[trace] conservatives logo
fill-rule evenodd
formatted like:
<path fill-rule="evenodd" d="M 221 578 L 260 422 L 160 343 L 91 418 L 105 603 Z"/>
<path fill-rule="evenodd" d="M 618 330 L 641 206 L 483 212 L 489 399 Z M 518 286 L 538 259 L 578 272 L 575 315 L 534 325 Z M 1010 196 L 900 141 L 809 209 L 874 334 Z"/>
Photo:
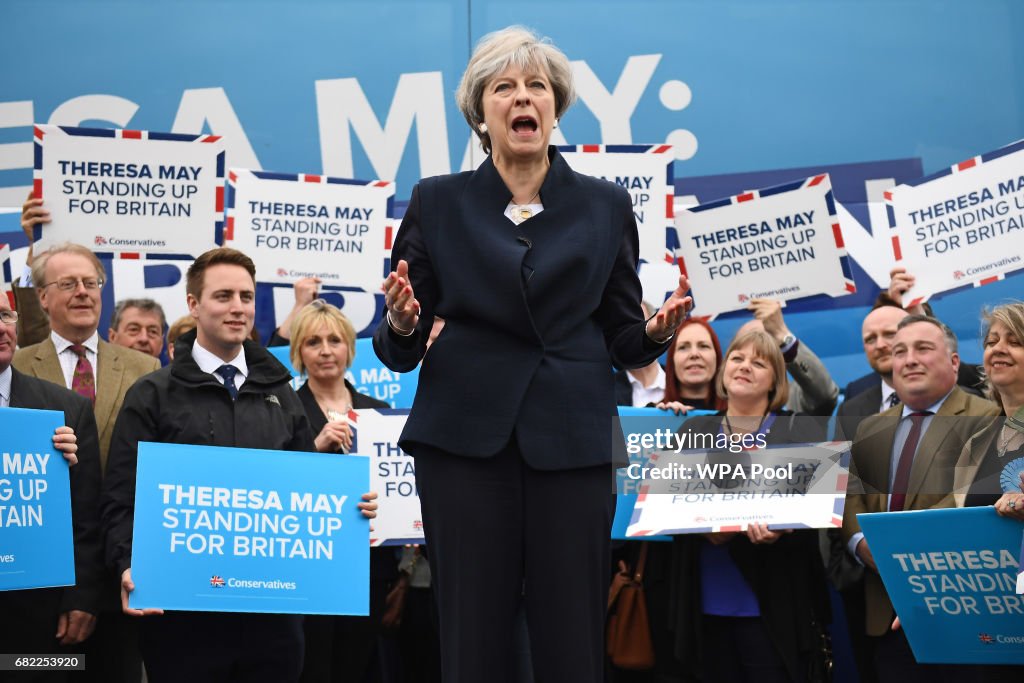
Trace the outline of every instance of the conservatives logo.
<path fill-rule="evenodd" d="M 996 640 L 992 636 L 986 633 L 979 633 L 978 637 L 979 641 L 985 644 L 991 644 Z"/>
<path fill-rule="evenodd" d="M 274 590 L 296 590 L 297 586 L 296 582 L 276 580 L 260 580 L 240 579 L 231 577 L 225 578 L 218 575 L 213 575 L 209 581 L 211 587 L 218 588 L 232 588 L 265 589 Z"/>
<path fill-rule="evenodd" d="M 968 276 L 962 271 L 960 270 L 955 270 L 953 274 L 954 279 L 958 281 L 963 279 Z"/>
<path fill-rule="evenodd" d="M 749 297 L 745 294 L 739 294 L 738 297 L 738 301 L 741 303 L 746 303 L 749 299 Z"/>
<path fill-rule="evenodd" d="M 286 269 L 282 268 L 277 268 L 276 272 L 279 277 L 288 277 L 289 273 Z"/>
<path fill-rule="evenodd" d="M 104 246 L 108 244 L 107 239 L 102 236 L 97 235 L 94 239 L 95 246 Z"/>

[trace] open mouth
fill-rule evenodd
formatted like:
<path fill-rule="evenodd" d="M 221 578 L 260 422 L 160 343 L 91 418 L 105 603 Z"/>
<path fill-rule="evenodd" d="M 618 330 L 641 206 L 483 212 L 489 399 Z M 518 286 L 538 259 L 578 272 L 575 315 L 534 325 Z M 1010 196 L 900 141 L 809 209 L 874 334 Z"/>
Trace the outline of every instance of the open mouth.
<path fill-rule="evenodd" d="M 533 117 L 527 116 L 520 116 L 513 119 L 512 126 L 512 130 L 517 133 L 534 133 L 538 128 L 537 122 Z"/>

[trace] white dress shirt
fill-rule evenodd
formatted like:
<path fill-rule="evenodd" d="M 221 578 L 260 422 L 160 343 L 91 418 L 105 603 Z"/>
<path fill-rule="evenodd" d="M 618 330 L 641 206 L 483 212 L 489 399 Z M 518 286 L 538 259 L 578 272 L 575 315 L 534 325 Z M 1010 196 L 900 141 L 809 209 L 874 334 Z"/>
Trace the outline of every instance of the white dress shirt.
<path fill-rule="evenodd" d="M 12 371 L 9 365 L 3 372 L 0 372 L 0 407 L 9 407 L 10 403 L 12 378 Z"/>
<path fill-rule="evenodd" d="M 659 363 L 658 369 L 658 373 L 654 381 L 650 386 L 646 386 L 629 371 L 626 373 L 632 389 L 632 405 L 635 407 L 645 407 L 651 403 L 657 403 L 663 400 L 665 394 L 666 382 L 666 373 Z"/>
<path fill-rule="evenodd" d="M 223 385 L 223 378 L 215 371 L 223 365 L 233 365 L 238 371 L 234 378 L 235 386 L 240 389 L 244 382 L 247 375 L 247 366 L 244 353 L 244 349 L 240 349 L 237 355 L 231 360 L 226 362 L 208 350 L 202 347 L 197 340 L 193 345 L 192 356 L 201 370 L 212 375 Z"/>

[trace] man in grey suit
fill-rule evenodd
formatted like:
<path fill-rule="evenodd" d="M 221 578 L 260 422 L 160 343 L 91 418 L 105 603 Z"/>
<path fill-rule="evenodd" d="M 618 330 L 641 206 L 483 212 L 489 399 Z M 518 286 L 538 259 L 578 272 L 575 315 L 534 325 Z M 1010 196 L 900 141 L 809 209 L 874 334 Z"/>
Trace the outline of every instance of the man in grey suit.
<path fill-rule="evenodd" d="M 128 348 L 110 344 L 100 339 L 97 332 L 101 309 L 101 289 L 105 280 L 105 271 L 93 252 L 80 245 L 65 243 L 34 257 L 32 275 L 42 309 L 49 315 L 51 331 L 48 339 L 16 351 L 12 364 L 20 372 L 67 388 L 93 402 L 98 433 L 101 469 L 105 469 L 108 450 L 115 422 L 126 392 L 138 378 L 161 368 L 158 359 Z M 121 614 L 119 606 L 119 577 L 110 575 L 103 579 L 102 615 L 86 653 L 89 662 L 110 667 L 91 666 L 89 672 L 93 680 L 137 682 L 141 679 L 141 657 L 138 650 L 136 625 Z"/>

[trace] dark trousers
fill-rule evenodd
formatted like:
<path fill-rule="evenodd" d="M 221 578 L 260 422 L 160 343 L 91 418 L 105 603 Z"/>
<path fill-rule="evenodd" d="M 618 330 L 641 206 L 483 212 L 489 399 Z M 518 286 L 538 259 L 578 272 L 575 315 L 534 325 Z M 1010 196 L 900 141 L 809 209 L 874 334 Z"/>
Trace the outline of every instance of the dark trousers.
<path fill-rule="evenodd" d="M 1022 667 L 939 664 L 918 664 L 901 628 L 899 631 L 891 631 L 885 635 L 871 638 L 874 643 L 874 658 L 879 674 L 879 680 L 884 683 L 1015 683 L 1021 680 Z"/>
<path fill-rule="evenodd" d="M 882 683 L 975 683 L 985 680 L 999 680 L 986 678 L 983 674 L 984 667 L 965 665 L 933 664 L 921 664 L 917 662 L 902 629 L 877 637 L 872 637 L 878 680 Z"/>
<path fill-rule="evenodd" d="M 401 626 L 397 635 L 401 664 L 401 676 L 391 680 L 405 683 L 440 683 L 441 679 L 438 629 L 436 607 L 433 592 L 430 588 L 409 588 Z"/>
<path fill-rule="evenodd" d="M 139 683 L 142 679 L 142 659 L 139 643 L 139 619 L 125 615 L 119 608 L 115 610 L 103 609 L 98 616 L 94 633 L 83 645 L 86 657 L 88 674 L 83 680 L 93 683 Z"/>
<path fill-rule="evenodd" d="M 377 639 L 381 636 L 381 619 L 390 582 L 374 578 L 371 570 L 369 602 L 369 616 L 306 615 L 304 619 L 304 659 L 300 683 L 379 683 L 382 679 L 381 654 Z M 398 566 L 392 548 L 373 548 L 371 552 L 371 567 L 377 561 L 390 561 L 391 565 Z"/>
<path fill-rule="evenodd" d="M 49 655 L 60 656 L 83 653 L 85 645 L 61 646 L 55 637 L 60 611 L 61 589 L 40 589 L 31 590 L 0 592 L 0 653 L 16 655 Z M 51 671 L 0 671 L 0 683 L 28 681 L 35 683 L 58 683 L 68 680 L 67 672 Z"/>
<path fill-rule="evenodd" d="M 879 683 L 875 665 L 873 652 L 874 640 L 866 635 L 866 604 L 863 580 L 859 580 L 847 588 L 839 592 L 842 602 L 851 647 L 861 683 Z"/>
<path fill-rule="evenodd" d="M 725 617 L 704 615 L 702 623 L 705 649 L 703 681 L 719 683 L 791 683 L 793 679 L 788 672 L 778 651 L 772 641 L 760 617 Z"/>
<path fill-rule="evenodd" d="M 169 612 L 161 616 L 141 617 L 141 643 L 148 681 L 152 683 L 288 683 L 298 682 L 303 658 L 302 616 L 267 614 L 193 612 Z"/>
<path fill-rule="evenodd" d="M 536 471 L 525 464 L 514 441 L 491 458 L 459 457 L 421 446 L 414 453 L 424 526 L 439 614 L 443 681 L 447 683 L 497 683 L 508 680 L 511 671 L 516 613 L 525 586 L 526 615 L 536 683 L 599 683 L 603 677 L 603 627 L 607 602 L 610 524 L 614 513 L 613 472 L 610 465 L 564 471 Z"/>

